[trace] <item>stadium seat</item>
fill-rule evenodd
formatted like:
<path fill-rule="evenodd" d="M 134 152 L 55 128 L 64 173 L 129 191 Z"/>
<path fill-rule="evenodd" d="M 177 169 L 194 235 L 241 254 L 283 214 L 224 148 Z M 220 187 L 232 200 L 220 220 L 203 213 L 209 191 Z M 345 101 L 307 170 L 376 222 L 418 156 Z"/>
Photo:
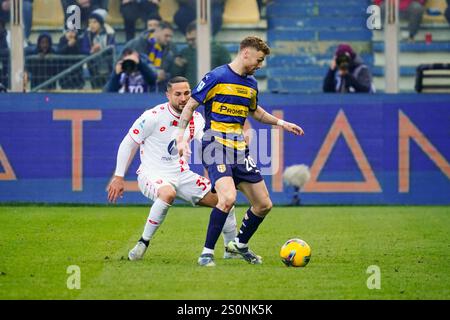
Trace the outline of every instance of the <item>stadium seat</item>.
<path fill-rule="evenodd" d="M 447 4 L 445 0 L 428 0 L 426 3 L 426 8 L 429 9 L 438 9 L 442 14 L 440 15 L 429 15 L 426 11 L 423 17 L 423 22 L 426 23 L 443 23 L 447 24 L 447 22 L 443 14 L 445 11 L 447 7 Z"/>
<path fill-rule="evenodd" d="M 161 0 L 160 2 L 160 6 L 159 13 L 162 19 L 166 21 L 171 23 L 173 22 L 173 18 L 178 8 L 178 3 L 174 0 Z"/>
<path fill-rule="evenodd" d="M 450 79 L 450 64 L 435 63 L 433 64 L 422 64 L 417 67 L 415 90 L 420 93 L 431 92 L 450 93 L 450 82 L 447 80 Z M 443 80 L 445 81 L 438 81 Z"/>
<path fill-rule="evenodd" d="M 63 28 L 64 24 L 64 16 L 62 7 L 60 1 L 50 0 L 40 0 L 38 1 L 33 1 L 33 27 L 51 26 Z"/>
<path fill-rule="evenodd" d="M 160 6 L 159 13 L 163 20 L 167 21 L 171 23 L 173 22 L 173 17 L 175 13 L 178 8 L 178 3 L 174 0 L 160 0 Z M 106 20 L 109 24 L 117 26 L 118 25 L 123 25 L 124 21 L 120 11 L 120 0 L 109 0 L 109 14 Z M 141 23 L 140 19 L 138 23 Z"/>
<path fill-rule="evenodd" d="M 244 0 L 246 1 L 238 0 L 227 0 L 225 6 L 223 17 L 223 24 L 255 24 L 259 22 L 260 16 L 258 6 L 256 0 Z"/>
<path fill-rule="evenodd" d="M 122 16 L 120 12 L 120 0 L 109 0 L 108 12 L 108 16 L 105 21 L 109 24 L 114 26 L 119 25 L 123 25 L 124 21 Z"/>

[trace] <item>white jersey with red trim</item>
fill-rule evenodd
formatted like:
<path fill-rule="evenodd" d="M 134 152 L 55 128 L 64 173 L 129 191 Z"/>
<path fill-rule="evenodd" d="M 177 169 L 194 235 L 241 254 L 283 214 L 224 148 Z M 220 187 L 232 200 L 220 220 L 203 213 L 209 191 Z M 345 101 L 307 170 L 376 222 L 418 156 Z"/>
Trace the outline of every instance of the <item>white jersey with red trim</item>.
<path fill-rule="evenodd" d="M 176 113 L 169 103 L 164 103 L 146 111 L 137 119 L 129 130 L 129 134 L 134 141 L 140 145 L 140 154 L 141 164 L 137 173 L 144 173 L 153 176 L 174 176 L 186 170 L 189 170 L 189 166 L 185 158 L 180 159 L 176 143 L 176 139 L 178 132 L 178 124 L 180 121 L 180 114 Z M 185 133 L 185 138 L 189 137 L 189 142 L 193 139 L 201 140 L 205 123 L 204 119 L 201 114 L 195 111 Z"/>

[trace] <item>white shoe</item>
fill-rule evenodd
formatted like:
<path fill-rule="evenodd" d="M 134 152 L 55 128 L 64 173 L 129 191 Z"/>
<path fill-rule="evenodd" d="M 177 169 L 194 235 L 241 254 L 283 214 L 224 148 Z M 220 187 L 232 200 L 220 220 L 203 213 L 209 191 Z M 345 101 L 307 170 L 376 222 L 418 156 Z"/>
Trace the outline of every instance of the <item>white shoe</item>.
<path fill-rule="evenodd" d="M 143 242 L 139 241 L 138 241 L 136 245 L 133 249 L 129 251 L 128 258 L 129 260 L 133 261 L 142 259 L 147 249 L 147 247 Z"/>
<path fill-rule="evenodd" d="M 243 259 L 243 257 L 239 254 L 235 252 L 230 251 L 227 246 L 226 248 L 225 246 L 224 256 L 223 254 L 223 259 Z"/>
<path fill-rule="evenodd" d="M 202 255 L 198 258 L 198 262 L 199 266 L 209 267 L 213 267 L 217 265 L 215 263 L 214 260 L 214 255 L 212 254 L 200 254 Z"/>
<path fill-rule="evenodd" d="M 248 263 L 253 264 L 262 264 L 262 257 L 258 255 L 257 255 L 247 247 L 241 248 L 240 249 L 235 241 L 230 241 L 227 246 L 228 250 L 229 251 L 238 254 L 240 254 Z"/>

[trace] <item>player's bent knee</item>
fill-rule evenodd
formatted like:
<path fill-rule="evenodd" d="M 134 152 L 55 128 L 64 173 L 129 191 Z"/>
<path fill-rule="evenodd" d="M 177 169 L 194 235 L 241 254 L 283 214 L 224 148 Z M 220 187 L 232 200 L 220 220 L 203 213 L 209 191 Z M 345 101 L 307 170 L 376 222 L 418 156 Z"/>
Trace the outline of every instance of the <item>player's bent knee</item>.
<path fill-rule="evenodd" d="M 170 186 L 164 186 L 166 187 L 161 187 L 159 191 L 158 189 L 158 198 L 165 202 L 169 204 L 172 204 L 174 201 L 176 197 L 176 192 L 174 188 Z"/>
<path fill-rule="evenodd" d="M 263 216 L 267 215 L 269 213 L 273 206 L 272 202 L 269 198 L 267 201 L 256 206 L 253 206 L 253 207 L 255 211 L 254 213 L 258 215 Z"/>
<path fill-rule="evenodd" d="M 230 196 L 228 197 L 219 197 L 219 199 L 216 207 L 225 212 L 229 212 L 234 205 L 236 201 L 236 197 Z"/>

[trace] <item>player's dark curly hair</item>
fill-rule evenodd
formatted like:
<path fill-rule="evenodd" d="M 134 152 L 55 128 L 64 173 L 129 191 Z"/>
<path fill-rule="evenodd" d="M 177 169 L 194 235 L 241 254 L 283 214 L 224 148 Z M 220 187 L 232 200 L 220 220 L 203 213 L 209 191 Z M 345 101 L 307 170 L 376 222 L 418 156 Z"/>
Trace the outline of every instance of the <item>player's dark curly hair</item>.
<path fill-rule="evenodd" d="M 172 89 L 172 85 L 176 83 L 189 82 L 187 78 L 181 76 L 177 76 L 172 78 L 168 81 L 166 90 L 168 91 L 171 87 Z"/>
<path fill-rule="evenodd" d="M 254 36 L 249 36 L 247 37 L 241 41 L 240 46 L 240 50 L 242 50 L 246 48 L 253 48 L 264 53 L 265 55 L 269 55 L 270 53 L 270 47 L 263 40 L 258 37 Z"/>

